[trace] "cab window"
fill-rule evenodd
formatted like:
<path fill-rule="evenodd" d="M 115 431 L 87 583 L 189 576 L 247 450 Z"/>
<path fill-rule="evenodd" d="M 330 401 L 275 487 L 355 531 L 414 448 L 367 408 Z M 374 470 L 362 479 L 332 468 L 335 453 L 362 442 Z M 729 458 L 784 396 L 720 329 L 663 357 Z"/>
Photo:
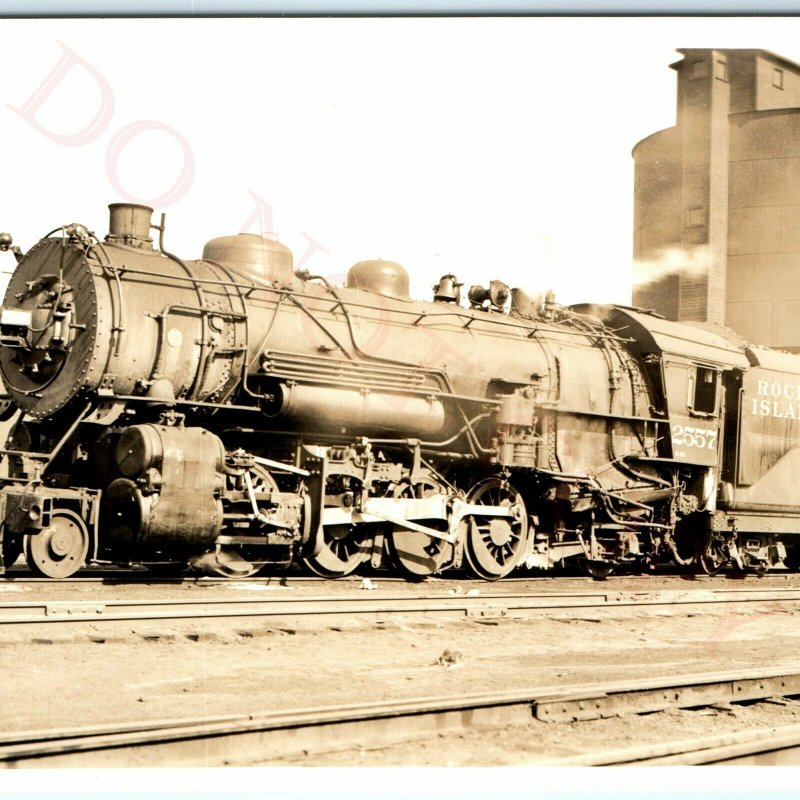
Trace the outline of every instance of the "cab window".
<path fill-rule="evenodd" d="M 718 379 L 718 371 L 712 368 L 698 366 L 690 370 L 688 398 L 688 405 L 691 411 L 700 414 L 714 414 L 716 410 L 716 403 Z"/>

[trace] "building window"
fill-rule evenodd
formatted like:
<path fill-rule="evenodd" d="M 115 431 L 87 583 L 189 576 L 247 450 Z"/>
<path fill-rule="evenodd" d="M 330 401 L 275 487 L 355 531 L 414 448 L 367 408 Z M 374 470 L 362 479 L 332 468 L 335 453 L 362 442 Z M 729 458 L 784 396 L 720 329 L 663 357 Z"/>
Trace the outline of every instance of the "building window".
<path fill-rule="evenodd" d="M 776 67 L 773 72 L 773 86 L 779 89 L 784 89 L 784 71 Z"/>
<path fill-rule="evenodd" d="M 716 79 L 723 81 L 728 82 L 728 66 L 727 61 L 723 60 L 717 60 L 715 66 L 715 75 Z"/>
<path fill-rule="evenodd" d="M 709 65 L 707 61 L 695 61 L 691 63 L 689 71 L 689 79 L 693 81 L 707 77 L 709 73 Z"/>
<path fill-rule="evenodd" d="M 686 210 L 686 227 L 698 227 L 706 224 L 705 211 L 705 205 L 695 205 L 693 206 L 689 206 Z"/>

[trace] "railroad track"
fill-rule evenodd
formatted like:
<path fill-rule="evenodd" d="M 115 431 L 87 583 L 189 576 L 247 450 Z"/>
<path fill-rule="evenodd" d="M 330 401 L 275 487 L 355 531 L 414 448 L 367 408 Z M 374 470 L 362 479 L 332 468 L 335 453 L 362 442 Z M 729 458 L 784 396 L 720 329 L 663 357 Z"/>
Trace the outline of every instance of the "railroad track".
<path fill-rule="evenodd" d="M 550 762 L 551 766 L 571 767 L 580 766 L 688 766 L 711 765 L 794 766 L 800 765 L 800 725 L 756 729 L 719 735 L 685 739 L 651 745 L 605 751 L 578 757 L 558 759 Z"/>
<path fill-rule="evenodd" d="M 800 695 L 800 667 L 787 667 L 769 671 L 753 670 L 567 687 L 546 687 L 465 697 L 437 697 L 246 715 L 179 719 L 10 734 L 0 739 L 0 767 L 161 767 L 276 763 L 311 754 L 381 747 L 448 734 L 551 722 L 591 720 L 626 713 L 641 713 Z M 717 763 L 782 751 L 789 756 L 800 743 L 800 726 L 767 734 L 763 731 L 745 732 L 707 741 L 705 757 L 686 748 L 688 743 L 635 748 L 610 754 L 600 754 L 538 761 L 555 765 L 649 763 L 654 763 L 658 747 L 669 752 L 661 757 L 677 759 L 670 763 Z"/>
<path fill-rule="evenodd" d="M 169 576 L 158 574 L 144 568 L 118 569 L 88 569 L 74 576 L 56 580 L 51 578 L 39 577 L 28 571 L 13 569 L 0 576 L 0 584 L 61 585 L 103 583 L 222 585 L 236 583 L 279 585 L 333 583 L 340 584 L 358 584 L 366 578 L 375 582 L 409 585 L 409 581 L 403 577 L 390 574 L 375 574 L 351 576 L 334 580 L 313 575 L 296 574 L 292 575 L 280 574 L 232 578 L 218 577 L 200 573 Z M 602 581 L 582 574 L 534 575 L 504 578 L 501 583 L 507 585 L 536 583 L 557 584 L 562 582 L 613 585 L 620 582 L 651 583 L 656 580 L 672 580 L 698 584 L 709 583 L 755 581 L 762 583 L 795 581 L 800 584 L 800 573 L 784 571 L 773 571 L 760 575 L 744 573 L 719 574 L 715 575 L 654 573 L 612 575 Z M 466 585 L 487 586 L 486 582 L 471 578 L 428 578 L 428 584 Z"/>
<path fill-rule="evenodd" d="M 761 603 L 779 604 L 800 603 L 800 589 L 739 588 L 710 590 L 635 592 L 574 592 L 474 593 L 418 596 L 399 594 L 376 597 L 367 595 L 270 597 L 262 598 L 169 599 L 65 601 L 25 601 L 0 604 L 0 626 L 63 623 L 162 620 L 201 620 L 231 618 L 255 618 L 326 617 L 364 615 L 380 616 L 402 614 L 469 616 L 486 619 L 519 617 L 561 610 L 605 610 L 615 608 L 649 608 L 682 609 L 689 606 L 702 607 L 724 605 L 748 606 Z"/>

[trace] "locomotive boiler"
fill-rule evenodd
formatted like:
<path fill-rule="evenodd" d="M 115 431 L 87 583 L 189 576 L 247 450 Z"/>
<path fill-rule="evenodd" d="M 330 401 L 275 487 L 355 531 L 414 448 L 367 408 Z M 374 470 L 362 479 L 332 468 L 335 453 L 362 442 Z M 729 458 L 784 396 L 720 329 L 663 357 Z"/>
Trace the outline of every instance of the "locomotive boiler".
<path fill-rule="evenodd" d="M 456 276 L 442 276 L 429 303 L 410 299 L 406 270 L 391 261 L 363 261 L 351 267 L 344 288 L 293 269 L 291 252 L 277 241 L 248 233 L 211 239 L 200 260 L 186 261 L 164 250 L 164 219 L 154 226 L 147 206 L 112 204 L 108 236 L 101 240 L 85 226 L 73 223 L 53 230 L 17 260 L 0 313 L 0 371 L 16 420 L 3 452 L 8 475 L 0 480 L 3 560 L 8 565 L 23 552 L 31 568 L 50 577 L 67 577 L 87 563 L 143 563 L 154 569 L 196 564 L 226 576 L 240 576 L 301 561 L 320 576 L 341 577 L 366 564 L 393 563 L 413 579 L 456 568 L 486 579 L 502 578 L 518 566 L 547 569 L 576 560 L 594 575 L 605 575 L 621 563 L 691 562 L 711 571 L 732 560 L 743 567 L 775 563 L 787 556 L 774 519 L 788 532 L 796 516 L 793 496 L 760 511 L 741 483 L 741 442 L 753 442 L 752 430 L 740 427 L 742 402 L 736 392 L 755 364 L 753 352 L 729 332 L 678 325 L 637 310 L 605 306 L 559 307 L 550 296 L 539 300 L 496 281 L 469 289 L 464 306 Z M 765 459 L 780 460 L 792 447 L 773 442 Z"/>

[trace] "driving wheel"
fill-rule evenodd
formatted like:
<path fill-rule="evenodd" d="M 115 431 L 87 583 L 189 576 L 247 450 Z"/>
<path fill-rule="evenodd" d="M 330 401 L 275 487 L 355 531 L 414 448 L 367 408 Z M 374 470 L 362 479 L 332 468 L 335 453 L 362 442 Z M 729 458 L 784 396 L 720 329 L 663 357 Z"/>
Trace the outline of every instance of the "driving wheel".
<path fill-rule="evenodd" d="M 526 549 L 528 532 L 527 515 L 521 495 L 506 479 L 491 476 L 475 485 L 468 496 L 468 503 L 506 508 L 510 510 L 510 516 L 500 517 L 473 515 L 469 521 L 465 549 L 467 564 L 474 575 L 485 580 L 496 580 L 506 576 L 518 565 Z"/>
<path fill-rule="evenodd" d="M 453 545 L 443 539 L 433 537 L 423 532 L 397 526 L 393 526 L 389 539 L 390 554 L 397 567 L 413 580 L 421 580 L 440 571 L 442 567 L 453 558 Z M 440 493 L 441 489 L 434 481 L 425 480 L 413 485 L 407 483 L 398 485 L 392 493 L 395 498 L 424 499 Z M 446 531 L 448 526 L 447 520 L 417 520 L 421 524 L 432 529 Z"/>
<path fill-rule="evenodd" d="M 364 524 L 342 523 L 323 525 L 321 533 L 321 548 L 318 554 L 304 558 L 304 562 L 312 572 L 322 577 L 334 579 L 349 576 L 369 557 L 372 550 L 372 526 Z M 324 508 L 338 508 L 346 511 L 354 507 L 362 489 L 362 483 L 359 478 L 345 473 L 334 473 L 327 476 L 325 492 Z"/>

